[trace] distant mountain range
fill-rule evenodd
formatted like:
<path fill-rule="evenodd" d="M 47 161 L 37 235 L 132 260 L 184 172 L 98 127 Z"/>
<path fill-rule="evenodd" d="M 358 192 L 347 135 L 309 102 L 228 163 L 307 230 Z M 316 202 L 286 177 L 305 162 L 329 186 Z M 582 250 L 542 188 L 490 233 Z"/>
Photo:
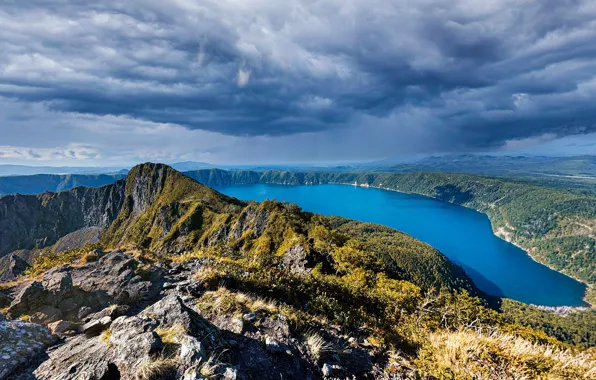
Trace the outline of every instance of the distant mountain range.
<path fill-rule="evenodd" d="M 466 154 L 461 155 L 435 156 L 422 159 L 415 162 L 398 164 L 389 167 L 389 171 L 398 172 L 416 172 L 420 171 L 433 172 L 451 172 L 492 175 L 515 176 L 544 176 L 583 177 L 596 178 L 596 156 L 549 157 L 541 156 L 530 157 L 524 156 L 494 156 Z"/>

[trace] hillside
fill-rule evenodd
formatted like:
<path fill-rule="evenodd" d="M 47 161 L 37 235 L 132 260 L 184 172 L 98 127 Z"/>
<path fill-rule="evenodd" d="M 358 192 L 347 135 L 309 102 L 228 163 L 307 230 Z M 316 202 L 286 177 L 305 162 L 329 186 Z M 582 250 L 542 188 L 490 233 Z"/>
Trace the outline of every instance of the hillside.
<path fill-rule="evenodd" d="M 250 172 L 228 172 L 220 170 L 204 170 L 186 173 L 202 183 L 215 186 L 234 184 L 262 183 L 295 185 L 332 183 L 365 185 L 391 190 L 420 194 L 472 208 L 487 214 L 496 233 L 526 249 L 537 260 L 593 285 L 596 281 L 596 241 L 594 231 L 596 227 L 596 198 L 592 196 L 493 178 L 462 174 L 432 173 L 409 173 L 405 174 L 383 173 L 301 173 L 270 171 L 262 173 Z"/>
<path fill-rule="evenodd" d="M 387 378 L 406 376 L 469 378 L 512 378 L 521 374 L 528 377 L 588 378 L 596 369 L 593 360 L 579 348 L 593 346 L 589 331 L 594 322 L 592 313 L 569 322 L 541 316 L 541 325 L 532 328 L 517 304 L 508 304 L 506 315 L 490 309 L 466 274 L 433 248 L 391 228 L 303 212 L 295 205 L 272 202 L 246 203 L 227 197 L 164 165 L 146 164 L 133 168 L 126 179 L 97 189 L 75 189 L 60 193 L 34 196 L 18 195 L 1 198 L 4 219 L 12 218 L 11 234 L 2 231 L 3 253 L 34 239 L 38 248 L 33 256 L 20 250 L 13 262 L 22 272 L 15 280 L 0 285 L 0 306 L 7 317 L 27 321 L 0 321 L 0 337 L 11 347 L 17 329 L 31 332 L 25 345 L 13 343 L 18 362 L 0 360 L 5 372 L 18 379 L 76 378 L 91 372 L 102 378 L 147 379 L 178 378 L 195 374 L 245 379 L 312 378 Z M 72 246 L 97 229 L 103 229 L 99 242 L 79 248 Z M 451 357 L 451 365 L 441 359 L 449 352 L 443 342 L 466 354 Z M 38 327 L 40 323 L 65 340 L 56 343 Z M 38 357 L 35 350 L 52 344 L 54 348 Z M 508 359 L 494 359 L 497 352 L 508 352 Z M 525 347 L 521 357 L 516 347 Z"/>

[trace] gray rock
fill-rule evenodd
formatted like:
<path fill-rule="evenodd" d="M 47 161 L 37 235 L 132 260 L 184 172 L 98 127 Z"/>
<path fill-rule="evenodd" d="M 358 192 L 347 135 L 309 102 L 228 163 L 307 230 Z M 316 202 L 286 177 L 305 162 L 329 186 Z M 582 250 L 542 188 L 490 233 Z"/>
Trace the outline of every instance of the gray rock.
<path fill-rule="evenodd" d="M 252 322 L 256 320 L 256 314 L 254 313 L 248 313 L 243 315 L 243 319 L 246 321 Z"/>
<path fill-rule="evenodd" d="M 52 269 L 45 274 L 42 280 L 42 284 L 45 290 L 50 292 L 56 294 L 71 292 L 73 289 L 73 282 L 72 278 L 68 272 L 70 267 L 66 266 Z"/>
<path fill-rule="evenodd" d="M 8 379 L 13 372 L 34 358 L 49 344 L 54 341 L 48 329 L 40 325 L 19 321 L 0 321 L 0 340 L 1 344 L 0 361 L 0 379 Z"/>
<path fill-rule="evenodd" d="M 87 323 L 82 327 L 82 331 L 87 337 L 91 337 L 99 335 L 103 331 L 110 326 L 112 321 L 110 317 L 106 316 L 98 320 L 93 320 Z"/>
<path fill-rule="evenodd" d="M 207 356 L 206 351 L 204 347 L 201 342 L 192 336 L 186 335 L 181 339 L 180 352 L 179 354 L 181 363 L 186 367 L 190 367 L 196 364 L 201 363 L 207 360 Z"/>
<path fill-rule="evenodd" d="M 329 377 L 333 375 L 333 367 L 331 364 L 325 363 L 322 368 L 322 373 L 324 377 Z"/>
<path fill-rule="evenodd" d="M 13 253 L 1 258 L 0 259 L 0 282 L 12 281 L 25 272 L 30 266 L 26 261 L 15 253 Z"/>
<path fill-rule="evenodd" d="M 327 363 L 325 363 L 322 368 L 321 370 L 324 377 L 333 377 L 331 376 L 337 377 L 341 375 L 342 374 L 344 374 L 345 370 L 344 368 L 338 365 L 334 365 Z"/>
<path fill-rule="evenodd" d="M 158 321 L 159 327 L 165 329 L 173 327 L 180 324 L 188 334 L 196 337 L 202 341 L 206 337 L 210 335 L 214 331 L 214 327 L 194 310 L 187 306 L 177 294 L 170 294 L 146 309 L 138 315 L 141 317 L 151 318 Z"/>
<path fill-rule="evenodd" d="M 236 380 L 237 378 L 237 369 L 229 367 L 225 369 L 225 371 L 223 376 L 225 380 Z"/>

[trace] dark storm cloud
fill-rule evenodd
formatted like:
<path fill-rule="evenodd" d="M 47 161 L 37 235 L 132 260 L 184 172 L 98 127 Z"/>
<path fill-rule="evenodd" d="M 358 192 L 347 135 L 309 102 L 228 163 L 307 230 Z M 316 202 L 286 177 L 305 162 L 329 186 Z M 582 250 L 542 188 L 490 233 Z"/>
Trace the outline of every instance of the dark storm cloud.
<path fill-rule="evenodd" d="M 499 147 L 508 141 L 546 135 L 562 136 L 595 132 L 596 111 L 593 106 L 596 95 L 596 5 L 591 0 L 479 1 L 430 0 L 417 2 L 384 0 L 358 1 L 201 0 L 153 1 L 131 0 L 126 2 L 107 0 L 93 5 L 86 1 L 0 1 L 0 95 L 24 102 L 45 102 L 50 110 L 58 112 L 122 116 L 239 136 L 286 135 L 313 131 L 342 133 L 343 128 L 374 128 L 362 122 L 392 124 L 383 131 L 420 129 L 437 137 L 430 150 L 469 150 Z"/>

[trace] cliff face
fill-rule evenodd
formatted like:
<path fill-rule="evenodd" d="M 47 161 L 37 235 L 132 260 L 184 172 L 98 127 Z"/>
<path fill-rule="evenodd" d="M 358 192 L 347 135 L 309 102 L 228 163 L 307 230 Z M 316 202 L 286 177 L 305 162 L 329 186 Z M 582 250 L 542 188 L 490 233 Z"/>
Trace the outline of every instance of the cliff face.
<path fill-rule="evenodd" d="M 104 228 L 111 224 L 121 209 L 124 198 L 124 181 L 119 181 L 114 184 L 98 188 L 76 188 L 69 191 L 58 193 L 47 193 L 36 195 L 11 195 L 0 198 L 0 257 L 19 249 L 29 249 L 37 247 L 44 247 L 52 244 L 62 237 L 70 233 L 86 227 L 99 227 Z"/>

